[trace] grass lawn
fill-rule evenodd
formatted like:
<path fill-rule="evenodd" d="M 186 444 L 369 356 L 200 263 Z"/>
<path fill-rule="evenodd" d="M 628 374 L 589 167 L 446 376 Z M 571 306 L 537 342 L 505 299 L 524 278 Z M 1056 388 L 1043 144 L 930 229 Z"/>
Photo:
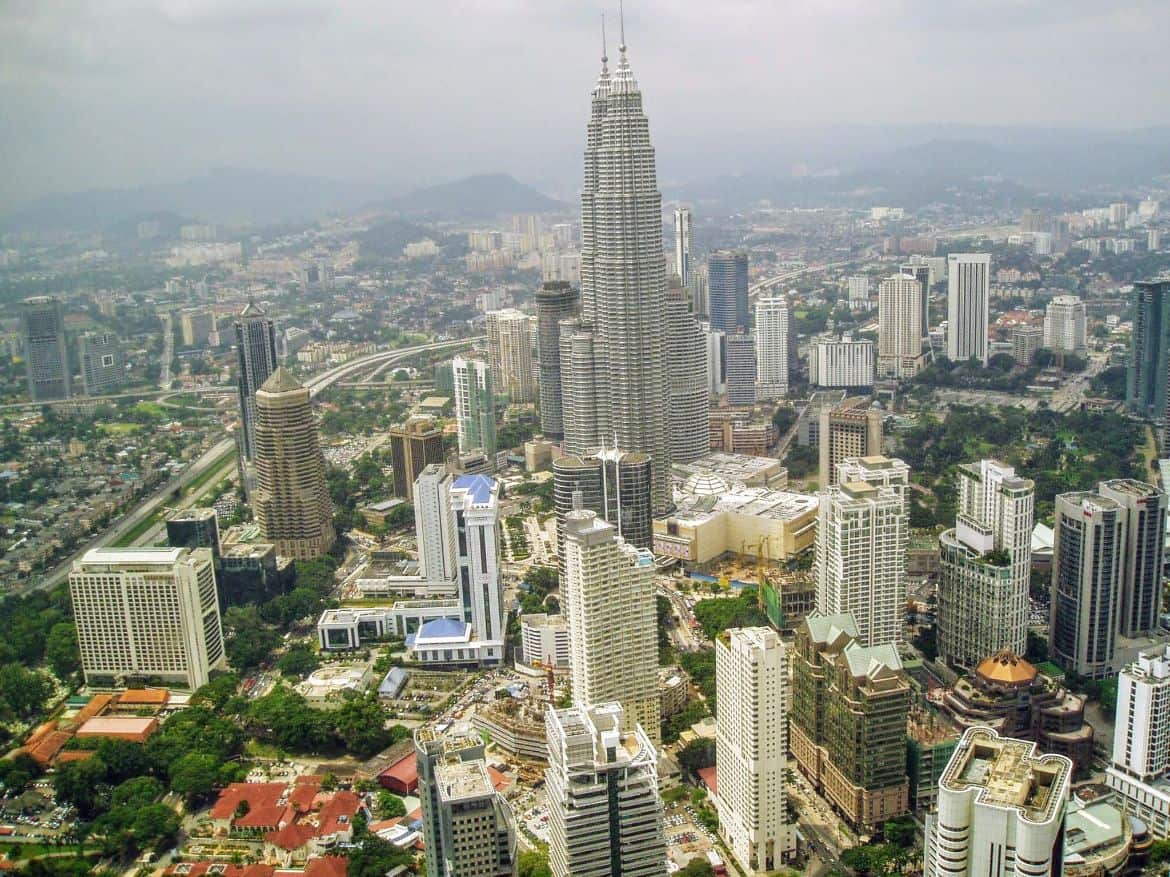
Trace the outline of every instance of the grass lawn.
<path fill-rule="evenodd" d="M 135 410 L 142 413 L 148 414 L 159 419 L 165 419 L 167 416 L 167 409 L 155 402 L 149 401 L 140 401 L 135 406 Z"/>
<path fill-rule="evenodd" d="M 105 423 L 99 424 L 99 429 L 103 432 L 110 435 L 126 435 L 140 432 L 142 428 L 141 424 L 116 422 L 117 423 Z"/>
<path fill-rule="evenodd" d="M 277 747 L 273 745 L 264 743 L 254 740 L 250 740 L 246 742 L 244 749 L 247 756 L 254 758 L 263 758 L 267 759 L 278 760 L 283 757 L 282 751 Z"/>
<path fill-rule="evenodd" d="M 0 854 L 16 860 L 29 859 L 55 853 L 81 853 L 97 850 L 93 847 L 86 848 L 80 845 L 63 845 L 57 846 L 38 843 L 12 843 L 0 845 Z"/>
<path fill-rule="evenodd" d="M 159 523 L 161 519 L 161 512 L 155 512 L 145 518 L 129 530 L 113 544 L 113 547 L 129 547 L 148 530 Z"/>

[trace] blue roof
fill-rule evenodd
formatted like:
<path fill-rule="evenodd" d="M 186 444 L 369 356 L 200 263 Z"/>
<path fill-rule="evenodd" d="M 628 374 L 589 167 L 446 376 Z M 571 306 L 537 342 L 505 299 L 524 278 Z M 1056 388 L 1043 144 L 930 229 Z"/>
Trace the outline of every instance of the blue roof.
<path fill-rule="evenodd" d="M 449 618 L 439 618 L 424 623 L 419 629 L 416 639 L 421 638 L 437 637 L 441 638 L 460 637 L 464 635 L 466 630 L 466 624 L 461 620 Z"/>
<path fill-rule="evenodd" d="M 471 496 L 472 502 L 476 504 L 490 504 L 496 483 L 494 479 L 482 474 L 475 474 L 471 475 L 462 475 L 455 479 L 453 488 L 467 490 Z"/>

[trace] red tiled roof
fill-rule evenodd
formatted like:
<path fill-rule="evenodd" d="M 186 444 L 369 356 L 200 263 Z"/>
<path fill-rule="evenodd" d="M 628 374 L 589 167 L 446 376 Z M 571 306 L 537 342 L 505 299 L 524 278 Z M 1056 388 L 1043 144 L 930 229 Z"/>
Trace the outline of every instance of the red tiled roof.
<path fill-rule="evenodd" d="M 223 790 L 209 814 L 213 820 L 231 819 L 234 826 L 245 828 L 273 828 L 279 826 L 288 807 L 282 800 L 287 788 L 284 783 L 233 783 Z M 248 802 L 248 812 L 238 819 L 233 818 L 236 811 L 241 802 Z"/>
<path fill-rule="evenodd" d="M 258 864 L 242 866 L 204 861 L 183 863 L 183 877 L 204 877 L 213 865 L 219 864 L 225 869 L 220 874 L 224 877 L 272 877 L 276 869 L 274 865 Z M 179 874 L 180 865 L 176 864 L 168 867 L 163 873 L 169 877 Z"/>
<path fill-rule="evenodd" d="M 361 807 L 361 800 L 353 792 L 342 790 L 336 792 L 321 805 L 318 823 L 318 835 L 329 835 L 345 829 L 352 824 L 353 818 Z"/>
<path fill-rule="evenodd" d="M 27 754 L 42 766 L 46 766 L 51 763 L 54 757 L 58 755 L 71 738 L 72 734 L 66 731 L 52 730 L 40 736 L 31 745 L 24 747 Z"/>
<path fill-rule="evenodd" d="M 55 761 L 56 764 L 87 760 L 92 757 L 95 753 L 88 750 L 65 750 L 60 753 Z"/>
<path fill-rule="evenodd" d="M 265 841 L 288 851 L 297 850 L 304 846 L 318 834 L 316 827 L 307 823 L 291 822 L 279 830 L 270 832 L 265 835 Z"/>
<path fill-rule="evenodd" d="M 417 756 L 413 753 L 409 753 L 384 770 L 379 776 L 389 776 L 407 786 L 418 782 Z"/>
<path fill-rule="evenodd" d="M 714 766 L 700 769 L 697 772 L 700 779 L 707 788 L 711 794 L 717 794 L 717 772 Z"/>
<path fill-rule="evenodd" d="M 345 857 L 335 856 L 328 856 L 311 859 L 307 862 L 304 871 L 305 877 L 346 877 L 348 861 Z"/>

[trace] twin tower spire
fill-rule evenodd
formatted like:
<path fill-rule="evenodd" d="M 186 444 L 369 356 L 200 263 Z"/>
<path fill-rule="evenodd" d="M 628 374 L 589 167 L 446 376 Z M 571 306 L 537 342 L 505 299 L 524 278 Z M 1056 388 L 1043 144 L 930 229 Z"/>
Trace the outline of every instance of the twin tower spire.
<path fill-rule="evenodd" d="M 604 12 L 601 17 L 601 27 L 602 45 L 601 68 L 597 87 L 594 92 L 596 96 L 605 96 L 610 92 L 612 83 L 619 80 L 625 85 L 620 91 L 628 92 L 637 90 L 637 85 L 633 78 L 626 53 L 627 49 L 624 31 L 624 4 L 619 2 L 619 21 L 620 37 L 618 70 L 615 76 L 611 77 L 608 65 L 608 55 Z"/>

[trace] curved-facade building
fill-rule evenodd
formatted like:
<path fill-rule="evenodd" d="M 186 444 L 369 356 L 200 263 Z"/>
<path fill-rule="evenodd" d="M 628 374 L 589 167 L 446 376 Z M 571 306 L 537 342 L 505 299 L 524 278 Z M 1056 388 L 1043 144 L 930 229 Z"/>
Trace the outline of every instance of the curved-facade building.
<path fill-rule="evenodd" d="M 566 515 L 574 509 L 574 494 L 580 494 L 581 508 L 590 510 L 616 527 L 619 535 L 628 543 L 639 548 L 651 548 L 653 544 L 653 518 L 651 510 L 651 487 L 652 473 L 650 456 L 639 453 L 626 453 L 619 450 L 602 450 L 590 455 L 568 455 L 554 461 L 554 505 L 557 521 L 558 555 L 563 560 L 564 528 Z"/>
<path fill-rule="evenodd" d="M 566 281 L 550 281 L 544 283 L 535 295 L 537 318 L 537 344 L 541 430 L 547 438 L 564 438 L 564 431 L 562 408 L 562 380 L 560 338 L 560 323 L 572 319 L 578 311 L 579 293 Z"/>
<path fill-rule="evenodd" d="M 667 336 L 666 355 L 669 389 L 669 441 L 672 463 L 691 463 L 709 452 L 709 404 L 707 388 L 705 338 L 687 300 L 686 292 L 676 279 L 666 290 L 666 320 Z"/>

